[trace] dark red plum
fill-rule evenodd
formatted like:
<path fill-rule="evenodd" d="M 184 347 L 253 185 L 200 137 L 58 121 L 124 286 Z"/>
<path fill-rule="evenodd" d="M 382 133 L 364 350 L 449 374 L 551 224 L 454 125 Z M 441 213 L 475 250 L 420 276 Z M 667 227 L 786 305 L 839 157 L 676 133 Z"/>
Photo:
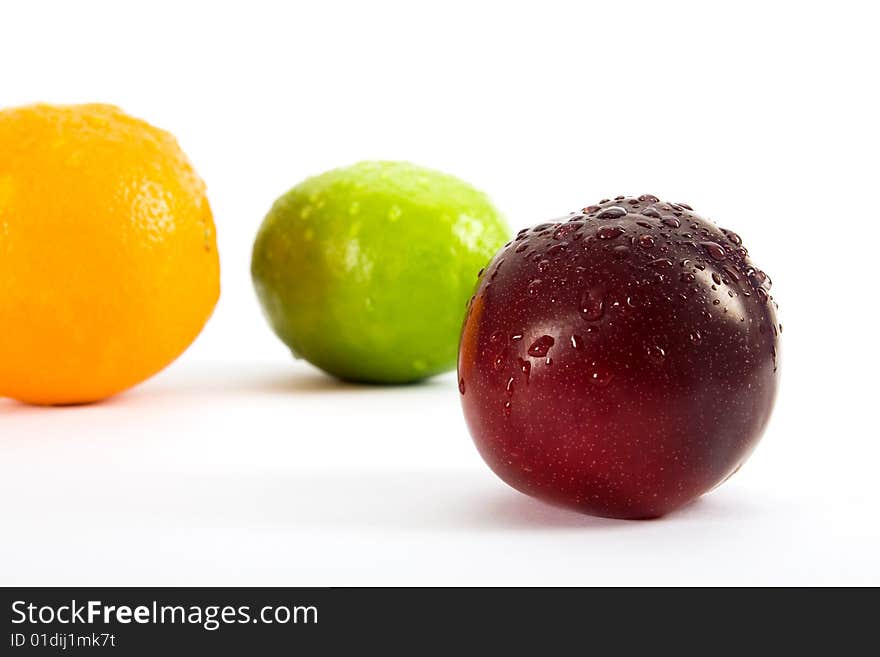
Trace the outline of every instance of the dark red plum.
<path fill-rule="evenodd" d="M 495 256 L 481 275 L 463 327 L 458 368 L 464 415 L 479 452 L 495 473 L 518 491 L 593 515 L 632 519 L 660 517 L 709 491 L 734 473 L 750 454 L 768 423 L 777 389 L 780 333 L 768 276 L 752 264 L 739 236 L 696 215 L 686 203 L 664 203 L 651 195 L 606 200 L 563 219 L 524 230 Z"/>

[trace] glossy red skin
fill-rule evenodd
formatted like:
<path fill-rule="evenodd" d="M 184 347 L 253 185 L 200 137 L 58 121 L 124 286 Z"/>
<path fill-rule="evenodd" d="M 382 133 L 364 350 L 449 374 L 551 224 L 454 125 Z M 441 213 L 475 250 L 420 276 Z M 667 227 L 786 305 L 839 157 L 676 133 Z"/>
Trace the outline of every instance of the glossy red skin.
<path fill-rule="evenodd" d="M 522 232 L 495 256 L 480 278 L 464 324 L 459 355 L 459 386 L 466 420 L 480 454 L 499 477 L 521 492 L 593 515 L 631 519 L 660 517 L 707 492 L 735 472 L 755 447 L 770 417 L 778 382 L 779 330 L 767 277 L 753 266 L 735 234 L 722 230 L 680 204 L 666 204 L 645 196 L 606 201 L 560 221 Z"/>

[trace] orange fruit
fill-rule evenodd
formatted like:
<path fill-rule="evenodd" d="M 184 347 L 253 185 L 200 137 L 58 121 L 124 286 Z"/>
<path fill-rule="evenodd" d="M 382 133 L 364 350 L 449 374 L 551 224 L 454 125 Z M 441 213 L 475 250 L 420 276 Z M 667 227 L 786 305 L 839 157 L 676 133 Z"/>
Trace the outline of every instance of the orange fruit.
<path fill-rule="evenodd" d="M 107 104 L 61 106 L 36 105 L 0 111 L 0 395 L 35 404 L 71 404 L 98 401 L 139 383 L 167 366 L 195 340 L 212 312 L 219 295 L 219 265 L 212 214 L 202 182 L 172 136 Z"/>

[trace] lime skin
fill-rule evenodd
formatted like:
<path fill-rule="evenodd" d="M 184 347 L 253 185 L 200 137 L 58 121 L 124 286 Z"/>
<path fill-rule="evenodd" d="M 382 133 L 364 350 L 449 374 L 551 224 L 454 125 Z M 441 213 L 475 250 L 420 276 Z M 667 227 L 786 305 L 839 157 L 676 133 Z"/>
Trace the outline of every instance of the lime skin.
<path fill-rule="evenodd" d="M 456 177 L 404 162 L 367 161 L 309 178 L 278 199 L 268 213 L 258 233 L 253 250 L 252 275 L 257 295 L 273 330 L 294 354 L 340 379 L 373 383 L 408 383 L 450 370 L 455 366 L 459 336 L 467 302 L 473 292 L 478 272 L 510 237 L 509 227 L 486 195 Z"/>

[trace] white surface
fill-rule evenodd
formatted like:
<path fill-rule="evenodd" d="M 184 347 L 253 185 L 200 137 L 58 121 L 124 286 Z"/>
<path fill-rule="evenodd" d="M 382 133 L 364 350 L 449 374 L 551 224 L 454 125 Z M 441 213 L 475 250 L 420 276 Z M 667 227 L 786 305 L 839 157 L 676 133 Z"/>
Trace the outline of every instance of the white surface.
<path fill-rule="evenodd" d="M 639 3 L 432 3 L 52 3 L 12 1 L 0 8 L 0 104 L 107 100 L 176 133 L 210 187 L 223 265 L 223 297 L 207 330 L 182 360 L 152 382 L 101 406 L 43 411 L 0 401 L 0 584 L 319 584 L 880 583 L 877 466 L 880 456 L 876 415 L 876 254 L 880 222 L 876 18 L 869 3 L 837 2 L 826 10 L 804 3 Z M 305 176 L 364 158 L 408 159 L 455 173 L 488 191 L 518 229 L 611 195 L 648 192 L 683 202 L 741 234 L 757 262 L 772 275 L 783 324 L 783 390 L 765 440 L 739 475 L 692 507 L 663 520 L 640 524 L 595 520 L 543 506 L 506 488 L 484 467 L 466 435 L 452 378 L 395 390 L 339 387 L 291 360 L 261 319 L 248 276 L 250 243 L 271 200 Z"/>
<path fill-rule="evenodd" d="M 4 584 L 191 584 L 332 585 L 355 584 L 655 584 L 880 583 L 876 496 L 857 470 L 839 471 L 843 455 L 798 444 L 805 430 L 794 407 L 780 408 L 772 430 L 748 466 L 721 488 L 685 510 L 659 521 L 633 522 L 594 519 L 541 504 L 506 487 L 481 464 L 461 418 L 455 379 L 446 377 L 421 386 L 386 389 L 339 385 L 303 366 L 215 365 L 180 366 L 128 395 L 100 406 L 47 410 L 0 404 L 4 433 L 0 485 L 5 532 L 0 548 Z M 841 434 L 839 448 L 856 438 Z"/>

